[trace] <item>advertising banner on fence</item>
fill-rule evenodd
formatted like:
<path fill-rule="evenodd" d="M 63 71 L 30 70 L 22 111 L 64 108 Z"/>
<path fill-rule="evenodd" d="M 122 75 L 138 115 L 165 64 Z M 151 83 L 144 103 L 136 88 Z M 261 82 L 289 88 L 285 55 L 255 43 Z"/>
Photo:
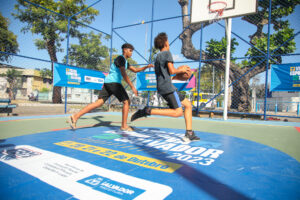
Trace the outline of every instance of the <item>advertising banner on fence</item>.
<path fill-rule="evenodd" d="M 300 63 L 293 63 L 289 64 L 271 65 L 271 85 L 270 90 L 273 91 L 300 91 Z"/>
<path fill-rule="evenodd" d="M 137 73 L 137 82 L 136 87 L 138 91 L 156 91 L 156 79 L 155 72 L 153 71 L 149 72 L 143 72 Z M 180 91 L 188 91 L 194 88 L 196 84 L 196 80 L 194 75 L 192 75 L 192 76 L 189 80 L 185 81 L 173 80 L 172 82 L 176 88 Z"/>
<path fill-rule="evenodd" d="M 99 71 L 88 69 L 71 66 L 55 63 L 54 64 L 54 70 L 53 74 L 54 80 L 54 86 L 70 87 L 81 88 L 92 89 L 101 90 L 104 83 L 105 75 L 105 73 Z"/>

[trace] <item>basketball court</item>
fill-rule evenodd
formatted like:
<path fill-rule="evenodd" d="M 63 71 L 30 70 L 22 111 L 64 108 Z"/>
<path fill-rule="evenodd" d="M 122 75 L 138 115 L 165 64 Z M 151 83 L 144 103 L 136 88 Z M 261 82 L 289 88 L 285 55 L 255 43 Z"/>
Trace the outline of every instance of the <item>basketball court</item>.
<path fill-rule="evenodd" d="M 289 122 L 284 124 L 268 122 L 257 124 L 245 120 L 227 121 L 194 118 L 193 122 L 197 134 L 202 140 L 184 144 L 181 139 L 185 133 L 183 119 L 172 119 L 163 117 L 143 119 L 132 124 L 135 128 L 136 132 L 125 132 L 119 130 L 120 122 L 120 113 L 99 113 L 85 116 L 79 122 L 77 130 L 70 130 L 65 122 L 66 116 L 49 116 L 2 119 L 0 126 L 3 131 L 1 138 L 1 157 L 0 168 L 1 183 L 0 195 L 5 199 L 179 199 L 299 199 L 300 172 L 299 153 L 295 140 L 299 142 L 300 132 L 294 127 L 300 124 Z M 282 136 L 286 138 L 281 140 L 282 147 L 274 148 Z M 287 141 L 293 149 L 285 148 Z"/>
<path fill-rule="evenodd" d="M 86 115 L 80 119 L 76 130 L 71 130 L 66 122 L 68 115 L 0 118 L 0 193 L 1 199 L 90 199 L 109 200 L 126 199 L 148 200 L 217 199 L 300 199 L 300 153 L 299 149 L 300 133 L 300 123 L 235 120 L 227 120 L 228 79 L 229 73 L 230 53 L 227 53 L 226 60 L 225 89 L 224 120 L 214 119 L 193 118 L 193 128 L 196 134 L 201 140 L 188 143 L 182 141 L 185 131 L 184 118 L 151 117 L 129 124 L 134 127 L 134 132 L 120 131 L 121 113 L 95 113 Z M 212 0 L 193 0 L 191 8 L 191 23 L 196 23 L 208 21 L 215 22 L 222 19 L 226 20 L 227 41 L 231 41 L 231 18 L 256 13 L 258 0 L 224 0 L 220 1 Z M 227 42 L 227 52 L 230 52 L 230 42 Z"/>

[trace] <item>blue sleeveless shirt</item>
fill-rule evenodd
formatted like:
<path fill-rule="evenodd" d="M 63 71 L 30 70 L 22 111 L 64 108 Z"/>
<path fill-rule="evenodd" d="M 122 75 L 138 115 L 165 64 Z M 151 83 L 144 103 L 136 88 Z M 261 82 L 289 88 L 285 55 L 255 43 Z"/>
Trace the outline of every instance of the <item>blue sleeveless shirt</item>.
<path fill-rule="evenodd" d="M 104 83 L 121 83 L 122 77 L 120 69 L 120 67 L 125 66 L 125 68 L 126 70 L 129 66 L 127 61 L 123 55 L 121 55 L 117 57 L 111 65 L 109 73 L 106 77 Z M 120 62 L 123 64 L 123 63 L 125 59 L 125 65 L 120 65 Z M 119 62 L 117 62 L 118 60 Z"/>

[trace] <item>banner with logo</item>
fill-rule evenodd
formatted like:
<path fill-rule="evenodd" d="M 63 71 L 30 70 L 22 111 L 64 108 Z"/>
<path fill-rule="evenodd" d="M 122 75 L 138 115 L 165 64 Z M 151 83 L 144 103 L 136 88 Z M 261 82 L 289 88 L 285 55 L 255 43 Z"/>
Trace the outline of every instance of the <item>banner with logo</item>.
<path fill-rule="evenodd" d="M 271 85 L 270 90 L 273 91 L 300 91 L 300 63 L 293 63 L 289 64 L 271 65 Z"/>
<path fill-rule="evenodd" d="M 149 71 L 151 72 L 143 72 L 137 73 L 137 76 L 136 87 L 138 91 L 156 91 L 157 89 L 156 84 L 157 86 L 156 80 L 156 76 L 154 71 Z M 172 82 L 176 88 L 180 91 L 188 91 L 192 89 L 196 86 L 196 80 L 194 75 L 192 75 L 192 76 L 189 80 L 185 81 L 173 80 Z"/>
<path fill-rule="evenodd" d="M 54 63 L 54 70 L 53 75 L 54 81 L 54 86 L 70 87 L 92 89 L 101 90 L 104 83 L 105 75 L 106 77 L 105 73 L 99 71 L 72 66 L 60 64 L 58 63 Z"/>

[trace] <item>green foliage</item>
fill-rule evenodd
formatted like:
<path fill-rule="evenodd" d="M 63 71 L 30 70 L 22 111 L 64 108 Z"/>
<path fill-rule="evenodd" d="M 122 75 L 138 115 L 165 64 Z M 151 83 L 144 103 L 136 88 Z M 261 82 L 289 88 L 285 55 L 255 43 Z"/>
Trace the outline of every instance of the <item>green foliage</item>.
<path fill-rule="evenodd" d="M 48 88 L 43 88 L 39 91 L 42 93 L 46 93 L 50 91 Z"/>
<path fill-rule="evenodd" d="M 16 53 L 19 51 L 18 46 L 17 40 L 17 36 L 12 33 L 14 32 L 9 31 L 8 28 L 9 23 L 7 18 L 3 17 L 1 13 L 0 14 L 0 51 L 10 53 Z M 10 56 L 5 54 L 0 54 L 0 61 L 10 61 Z"/>
<path fill-rule="evenodd" d="M 271 35 L 270 36 L 270 52 L 274 55 L 293 53 L 296 49 L 296 44 L 294 39 L 288 41 L 290 38 L 294 36 L 294 30 L 290 28 L 283 28 L 285 29 L 280 29 L 276 32 Z M 255 48 L 250 48 L 246 54 L 246 56 L 261 56 L 262 54 L 259 50 L 263 52 L 267 52 L 267 48 L 268 40 L 267 34 L 264 34 L 264 36 L 259 38 L 254 38 L 253 41 L 255 44 Z M 245 64 L 249 64 L 254 65 L 258 62 L 258 58 L 251 58 L 249 62 L 251 63 L 246 62 Z M 273 56 L 272 58 L 278 62 L 281 63 L 281 57 L 279 56 Z M 272 60 L 270 60 L 270 63 L 276 63 Z M 289 42 L 284 42 L 287 41 Z"/>
<path fill-rule="evenodd" d="M 101 33 L 97 34 L 95 34 L 92 32 L 88 34 L 81 34 L 80 38 L 79 39 L 79 45 L 75 44 L 71 45 L 69 52 L 69 58 L 70 64 L 74 65 L 91 69 L 100 70 L 104 69 L 102 67 L 101 69 L 102 60 L 109 57 L 109 49 L 106 45 L 102 45 L 101 39 L 102 35 Z"/>
<path fill-rule="evenodd" d="M 271 22 L 274 26 L 274 30 L 284 29 L 285 28 L 289 27 L 288 20 L 289 19 L 283 18 L 288 16 L 291 14 L 295 11 L 295 7 L 300 4 L 300 0 L 272 0 L 272 10 L 271 12 L 272 22 Z M 269 6 L 269 0 L 261 0 L 263 1 L 259 1 L 259 12 L 256 14 L 249 16 L 255 19 L 267 20 L 269 16 L 268 12 Z"/>
<path fill-rule="evenodd" d="M 226 50 L 227 42 L 225 37 L 224 37 L 220 40 L 222 41 L 218 41 L 214 39 L 209 40 L 211 41 L 206 42 L 207 44 L 206 50 L 205 51 L 209 59 L 213 59 L 215 58 L 219 59 L 221 58 L 225 58 L 226 54 Z M 237 42 L 235 38 L 233 38 L 231 42 L 231 54 L 235 53 L 236 47 L 239 43 Z"/>
<path fill-rule="evenodd" d="M 63 50 L 61 47 L 61 42 L 65 40 L 64 33 L 67 33 L 67 28 L 68 20 L 64 17 L 45 10 L 32 5 L 22 0 L 16 0 L 19 2 L 15 6 L 16 13 L 13 13 L 13 17 L 14 16 L 22 22 L 27 24 L 22 29 L 23 32 L 31 31 L 34 34 L 39 34 L 43 38 L 35 40 L 35 45 L 40 49 L 47 49 L 49 54 L 52 61 L 56 61 L 54 55 L 50 55 Z M 88 6 L 84 4 L 85 0 L 63 0 L 59 1 L 51 0 L 31 0 L 31 2 L 42 6 L 48 9 L 53 11 L 64 15 L 68 17 L 73 15 L 86 8 Z M 70 37 L 78 37 L 80 34 L 77 27 L 83 26 L 82 25 L 73 21 L 72 20 L 79 20 L 84 23 L 89 24 L 95 19 L 95 16 L 99 14 L 99 11 L 93 8 L 90 8 L 78 15 L 73 16 L 70 24 Z"/>
<path fill-rule="evenodd" d="M 8 69 L 5 74 L 7 80 L 9 84 L 12 84 L 16 82 L 17 78 L 21 76 L 22 74 L 22 72 L 14 69 Z"/>
<path fill-rule="evenodd" d="M 296 49 L 296 44 L 294 39 L 286 42 L 295 35 L 294 30 L 290 28 L 290 23 L 286 17 L 293 13 L 295 11 L 295 7 L 300 4 L 300 0 L 272 0 L 272 9 L 271 16 L 272 20 L 271 22 L 274 32 L 270 36 L 270 52 L 276 56 L 271 57 L 275 60 L 280 63 L 281 62 L 281 58 L 280 54 L 284 54 L 293 53 Z M 257 14 L 245 16 L 242 18 L 244 19 L 252 24 L 258 26 L 258 30 L 264 30 L 260 26 L 268 26 L 269 10 L 269 0 L 260 0 Z M 268 35 L 265 33 L 257 31 L 254 35 L 250 42 L 255 46 L 250 48 L 249 48 L 245 56 L 263 56 L 267 51 L 267 47 Z M 207 53 L 209 59 L 216 58 L 225 58 L 226 48 L 226 39 L 222 37 L 221 42 L 213 39 L 207 42 L 206 54 Z M 250 65 L 252 66 L 256 64 L 262 60 L 254 57 L 249 60 L 243 61 L 237 65 L 242 68 Z M 232 47 L 231 53 L 235 53 L 235 48 L 238 44 L 233 37 L 232 42 Z M 275 63 L 271 59 L 270 63 Z M 266 63 L 262 63 L 263 65 Z"/>
<path fill-rule="evenodd" d="M 217 68 L 212 65 L 206 64 L 201 67 L 201 72 L 200 87 L 202 92 L 211 93 L 218 93 L 222 90 L 222 86 L 224 79 L 221 78 L 224 76 L 224 71 L 223 71 L 218 68 Z M 214 72 L 214 76 L 213 74 Z M 213 79 L 214 77 L 214 81 Z M 198 76 L 198 73 L 197 74 Z"/>
<path fill-rule="evenodd" d="M 13 69 L 8 69 L 5 74 L 1 74 L 1 76 L 4 76 L 7 80 L 7 81 L 9 84 L 9 95 L 11 99 L 15 99 L 16 90 L 18 86 L 18 82 L 21 82 L 17 80 L 20 80 L 22 73 L 23 72 Z"/>
<path fill-rule="evenodd" d="M 50 70 L 46 68 L 42 68 L 44 69 L 40 70 L 40 74 L 42 78 L 52 78 L 52 74 L 51 70 Z"/>

